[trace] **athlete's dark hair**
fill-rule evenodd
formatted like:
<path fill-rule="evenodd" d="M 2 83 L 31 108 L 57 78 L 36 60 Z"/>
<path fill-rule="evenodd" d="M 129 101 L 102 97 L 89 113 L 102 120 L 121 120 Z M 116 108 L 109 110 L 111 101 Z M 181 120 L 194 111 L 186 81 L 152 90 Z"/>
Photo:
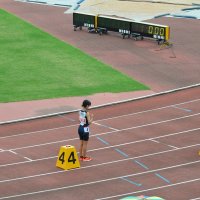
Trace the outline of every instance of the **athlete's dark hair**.
<path fill-rule="evenodd" d="M 88 100 L 84 100 L 82 104 L 82 107 L 86 108 L 87 106 L 91 106 L 91 102 Z"/>

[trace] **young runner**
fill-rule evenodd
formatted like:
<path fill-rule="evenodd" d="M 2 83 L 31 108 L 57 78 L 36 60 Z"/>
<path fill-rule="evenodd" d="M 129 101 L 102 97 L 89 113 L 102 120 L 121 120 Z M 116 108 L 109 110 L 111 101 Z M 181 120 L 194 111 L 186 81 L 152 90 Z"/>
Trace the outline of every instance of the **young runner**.
<path fill-rule="evenodd" d="M 82 110 L 79 111 L 79 118 L 80 124 L 78 130 L 79 135 L 80 139 L 80 151 L 79 149 L 80 155 L 80 160 L 83 161 L 91 161 L 92 159 L 93 158 L 89 157 L 86 155 L 87 151 L 87 146 L 89 139 L 89 125 L 92 123 L 93 119 L 93 115 L 88 112 L 90 105 L 91 107 L 91 102 L 88 100 L 84 100 L 82 104 Z"/>

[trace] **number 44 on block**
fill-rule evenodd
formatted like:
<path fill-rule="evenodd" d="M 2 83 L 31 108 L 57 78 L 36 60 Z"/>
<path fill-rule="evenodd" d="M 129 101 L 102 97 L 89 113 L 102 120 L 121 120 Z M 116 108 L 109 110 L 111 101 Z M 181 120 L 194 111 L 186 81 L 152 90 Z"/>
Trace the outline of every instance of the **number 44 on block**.
<path fill-rule="evenodd" d="M 70 145 L 66 145 L 68 146 L 61 146 L 60 149 L 58 157 L 56 164 L 56 166 L 65 170 L 73 169 L 75 168 L 79 168 L 80 166 L 79 160 L 77 154 L 75 147 Z"/>

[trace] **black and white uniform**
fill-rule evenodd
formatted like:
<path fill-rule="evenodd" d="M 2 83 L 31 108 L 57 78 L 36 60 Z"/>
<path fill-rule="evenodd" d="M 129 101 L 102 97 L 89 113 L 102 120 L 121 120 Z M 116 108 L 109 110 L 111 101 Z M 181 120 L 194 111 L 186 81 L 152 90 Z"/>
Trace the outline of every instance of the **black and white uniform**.
<path fill-rule="evenodd" d="M 80 139 L 81 140 L 88 141 L 89 139 L 89 123 L 87 117 L 87 111 L 82 110 L 80 111 L 79 112 L 79 118 L 80 124 L 78 130 L 79 135 Z"/>

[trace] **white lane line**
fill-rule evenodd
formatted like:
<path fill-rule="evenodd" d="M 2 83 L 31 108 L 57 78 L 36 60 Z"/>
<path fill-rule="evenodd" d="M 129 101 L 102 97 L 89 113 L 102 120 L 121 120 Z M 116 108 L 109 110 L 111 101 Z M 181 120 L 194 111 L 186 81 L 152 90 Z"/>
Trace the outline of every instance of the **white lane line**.
<path fill-rule="evenodd" d="M 99 120 L 96 121 L 104 121 L 108 120 L 113 119 L 124 117 L 132 115 L 136 115 L 145 113 L 155 111 L 164 109 L 173 107 L 186 104 L 189 103 L 193 103 L 199 101 L 200 101 L 200 99 L 197 99 L 189 101 L 176 104 L 172 104 L 167 106 L 160 107 L 158 108 L 152 109 L 141 111 L 135 113 L 131 113 L 117 116 L 103 119 Z"/>
<path fill-rule="evenodd" d="M 151 141 L 156 143 L 160 143 L 161 142 L 154 140 L 156 139 L 148 139 Z"/>
<path fill-rule="evenodd" d="M 33 160 L 27 157 L 23 157 L 26 159 L 30 161 L 34 161 Z"/>
<path fill-rule="evenodd" d="M 162 142 L 152 139 L 149 140 L 156 143 L 162 144 L 171 148 L 178 149 L 178 147 L 164 143 L 165 142 Z"/>
<path fill-rule="evenodd" d="M 120 176 L 107 179 L 104 179 L 96 181 L 89 182 L 78 184 L 72 185 L 56 188 L 49 189 L 32 192 L 28 193 L 24 193 L 16 195 L 7 196 L 5 197 L 1 197 L 0 199 L 5 199 L 18 197 L 27 196 L 31 195 L 38 194 L 55 191 L 72 188 L 78 187 L 95 184 L 105 182 L 116 180 L 123 178 L 131 177 L 135 176 L 140 175 L 151 173 L 161 171 L 168 169 L 171 169 L 183 166 L 191 165 L 192 164 L 199 163 L 200 161 L 196 161 L 194 162 L 186 163 L 163 168 L 152 170 L 147 171 L 133 174 L 129 174 L 124 176 Z M 177 184 L 176 182 L 176 184 L 166 185 L 169 186 L 173 186 Z M 185 182 L 181 182 L 181 183 L 185 183 L 190 181 L 186 181 Z M 163 186 L 159 187 L 157 188 L 160 188 L 165 187 Z M 138 191 L 134 193 L 142 192 L 140 191 Z M 200 180 L 200 178 L 198 179 L 193 179 L 196 180 Z M 112 197 L 105 197 L 108 198 L 114 198 Z M 149 189 L 145 190 L 143 191 L 148 191 Z M 118 195 L 120 196 L 124 195 L 123 193 L 122 195 Z M 132 194 L 134 194 L 133 193 L 129 193 Z M 117 194 L 116 198 L 118 196 Z M 104 199 L 103 197 L 102 199 Z"/>
<path fill-rule="evenodd" d="M 178 147 L 164 143 L 161 143 L 175 149 L 178 149 Z"/>
<path fill-rule="evenodd" d="M 19 137 L 17 136 L 21 137 L 19 136 L 29 135 L 37 133 L 47 132 L 48 135 L 49 131 L 54 131 L 59 129 L 63 129 L 67 128 L 74 127 L 78 126 L 78 124 L 73 124 L 75 125 L 71 125 L 59 127 L 54 128 L 46 129 L 35 131 L 24 133 L 13 135 L 0 137 L 0 139 L 10 138 L 15 137 Z"/>
<path fill-rule="evenodd" d="M 110 199 L 123 196 L 127 195 L 138 194 L 136 193 L 141 193 L 149 191 L 156 190 L 160 189 L 167 188 L 179 185 L 190 183 L 200 181 L 200 178 L 196 178 L 198 179 L 194 179 L 186 181 L 176 183 L 168 185 L 158 187 L 150 188 L 143 190 L 133 192 L 121 194 L 113 196 L 106 197 L 95 199 L 96 200 L 101 200 Z"/>
<path fill-rule="evenodd" d="M 10 152 L 23 158 L 30 161 L 34 161 L 33 160 L 27 157 L 25 157 L 22 155 L 21 155 L 18 153 L 12 150 L 7 151 Z"/>
<path fill-rule="evenodd" d="M 200 200 L 200 197 L 197 198 L 191 199 L 189 200 Z"/>
<path fill-rule="evenodd" d="M 198 101 L 200 101 L 200 99 L 196 99 L 194 100 L 188 101 L 176 104 L 172 104 L 170 105 L 158 108 L 152 109 L 147 110 L 134 113 L 130 113 L 125 115 L 121 115 L 114 117 L 107 118 L 95 121 L 96 122 L 108 120 L 118 118 L 127 116 L 131 115 L 135 115 L 145 113 L 154 111 L 163 109 L 178 105 L 186 104 L 188 103 L 192 103 Z M 8 138 L 12 137 L 16 137 L 26 135 L 37 133 L 44 132 L 52 131 L 65 128 L 76 126 L 78 126 L 78 124 L 73 124 L 75 125 L 71 125 L 59 127 L 49 129 L 45 129 L 37 131 L 30 132 L 24 133 L 8 136 L 6 136 L 0 137 L 0 139 Z"/>
<path fill-rule="evenodd" d="M 174 136 L 176 135 L 183 134 L 187 133 L 190 134 L 194 131 L 200 130 L 200 128 L 195 128 L 197 129 L 192 129 L 184 131 L 173 133 L 165 135 L 149 138 L 135 141 L 127 143 L 123 143 L 116 145 L 100 148 L 89 150 L 87 151 L 90 152 L 101 150 L 103 150 L 111 148 L 116 147 L 127 145 L 137 143 L 148 141 L 152 139 L 157 139 L 161 138 Z M 57 155 L 55 156 L 47 157 L 33 160 L 33 162 L 40 161 L 44 160 L 53 159 L 57 157 Z M 26 163 L 27 161 L 23 162 L 20 162 L 8 164 L 2 165 L 0 165 L 0 167 L 3 167 L 12 165 L 16 165 Z M 177 148 L 180 149 L 182 148 Z"/>
<path fill-rule="evenodd" d="M 174 121 L 188 118 L 200 115 L 200 113 L 196 113 L 196 114 L 184 116 L 182 117 L 174 118 L 162 121 L 155 122 L 147 124 L 145 124 L 133 127 L 126 128 L 114 131 L 107 132 L 98 134 L 92 135 L 89 137 L 94 137 L 102 135 L 105 135 L 111 133 L 115 133 L 128 130 L 136 129 L 145 127 L 165 123 Z M 42 146 L 65 142 L 79 139 L 78 136 L 77 138 L 67 139 L 68 140 L 63 140 L 52 142 L 39 144 L 28 146 L 20 147 L 12 149 L 9 150 L 19 150 L 28 148 L 32 148 Z"/>
<path fill-rule="evenodd" d="M 95 124 L 99 126 L 105 127 L 115 131 L 119 131 L 120 130 L 106 125 L 105 125 L 95 122 L 92 123 Z"/>
<path fill-rule="evenodd" d="M 84 167 L 73 169 L 71 170 L 78 170 L 91 168 L 95 167 L 108 165 L 121 162 L 130 161 L 134 161 L 136 159 L 149 157 L 153 156 L 167 153 L 172 152 L 177 150 L 181 150 L 189 148 L 198 146 L 199 144 L 197 145 L 188 146 L 178 149 L 174 150 L 170 150 L 158 152 L 144 155 L 133 157 L 131 157 L 119 160 L 113 161 L 97 164 Z M 2 180 L 1 179 L 0 183 L 3 182 L 17 181 L 25 179 L 33 178 L 38 177 L 50 175 L 61 173 L 65 173 L 67 172 L 63 170 L 61 171 L 57 171 L 41 174 L 34 175 L 30 176 L 21 177 L 17 178 Z M 193 163 L 200 162 L 200 161 L 193 161 L 195 162 L 190 162 Z M 9 165 L 8 163 L 7 166 Z M 27 160 L 26 162 L 28 162 Z"/>
<path fill-rule="evenodd" d="M 14 154 L 18 154 L 12 150 L 9 150 L 9 152 L 13 153 Z"/>

